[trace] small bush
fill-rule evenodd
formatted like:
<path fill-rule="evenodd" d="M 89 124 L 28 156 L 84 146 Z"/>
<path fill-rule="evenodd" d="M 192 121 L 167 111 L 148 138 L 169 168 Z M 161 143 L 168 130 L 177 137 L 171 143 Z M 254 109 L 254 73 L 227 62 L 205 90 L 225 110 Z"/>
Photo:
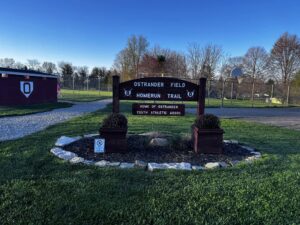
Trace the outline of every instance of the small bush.
<path fill-rule="evenodd" d="M 195 121 L 194 125 L 200 129 L 220 129 L 220 121 L 218 117 L 212 114 L 203 114 L 205 115 L 198 116 Z"/>
<path fill-rule="evenodd" d="M 107 117 L 103 119 L 102 126 L 104 128 L 127 128 L 127 119 L 123 114 L 113 113 Z"/>

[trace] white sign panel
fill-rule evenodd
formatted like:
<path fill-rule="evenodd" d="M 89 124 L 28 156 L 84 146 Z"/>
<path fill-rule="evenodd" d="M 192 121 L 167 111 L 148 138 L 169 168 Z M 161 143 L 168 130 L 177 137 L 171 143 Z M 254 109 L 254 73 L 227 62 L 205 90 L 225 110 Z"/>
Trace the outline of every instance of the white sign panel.
<path fill-rule="evenodd" d="M 97 153 L 104 153 L 105 149 L 105 139 L 95 139 L 94 142 L 94 152 Z"/>
<path fill-rule="evenodd" d="M 24 94 L 27 99 L 31 94 L 33 92 L 34 86 L 32 81 L 20 81 L 20 91 Z"/>

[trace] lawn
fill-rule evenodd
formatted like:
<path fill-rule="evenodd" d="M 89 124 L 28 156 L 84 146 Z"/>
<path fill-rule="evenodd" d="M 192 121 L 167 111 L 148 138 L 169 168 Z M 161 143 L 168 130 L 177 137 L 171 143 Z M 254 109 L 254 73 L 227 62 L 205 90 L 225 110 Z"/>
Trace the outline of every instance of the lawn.
<path fill-rule="evenodd" d="M 70 103 L 65 103 L 60 102 L 56 103 L 50 103 L 40 104 L 21 106 L 14 106 L 8 107 L 4 106 L 0 106 L 0 117 L 13 116 L 17 116 L 30 114 L 42 112 L 50 111 L 54 109 L 61 108 L 71 107 L 73 105 Z"/>
<path fill-rule="evenodd" d="M 62 135 L 76 135 L 96 132 L 102 119 L 111 109 L 109 108 L 92 114 L 50 127 L 46 130 L 18 140 L 0 143 L 0 218 L 1 224 L 140 224 L 300 224 L 300 132 L 269 126 L 232 120 L 222 120 L 222 125 L 225 130 L 225 139 L 236 139 L 259 149 L 263 154 L 263 158 L 253 164 L 243 164 L 234 168 L 209 171 L 188 172 L 184 171 L 159 171 L 151 173 L 136 169 L 127 170 L 111 169 L 105 169 L 81 165 L 71 165 L 60 160 L 51 155 L 49 151 L 56 139 Z M 135 133 L 153 130 L 167 131 L 176 134 L 183 134 L 189 132 L 194 117 L 190 115 L 183 117 L 146 117 L 132 116 L 126 112 L 129 122 L 129 131 Z M 122 106 L 122 111 L 127 109 L 126 105 Z"/>
<path fill-rule="evenodd" d="M 112 97 L 112 92 L 108 91 L 101 91 L 101 92 L 94 90 L 88 90 L 90 91 L 82 90 L 72 90 L 62 89 L 61 92 L 61 94 L 59 98 L 61 100 L 73 101 L 82 102 L 86 102 L 100 100 L 110 98 Z"/>

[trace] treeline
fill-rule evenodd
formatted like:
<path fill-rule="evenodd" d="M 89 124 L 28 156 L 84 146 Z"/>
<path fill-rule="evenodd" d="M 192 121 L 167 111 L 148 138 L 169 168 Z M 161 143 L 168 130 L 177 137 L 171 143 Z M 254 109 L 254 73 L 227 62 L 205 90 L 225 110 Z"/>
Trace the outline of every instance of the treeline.
<path fill-rule="evenodd" d="M 134 35 L 129 38 L 125 47 L 117 55 L 113 67 L 121 76 L 125 80 L 137 78 L 143 76 L 173 76 L 183 78 L 197 79 L 202 76 L 204 67 L 207 70 L 206 75 L 209 79 L 225 79 L 230 77 L 230 72 L 234 67 L 238 67 L 242 68 L 245 78 L 251 81 L 255 80 L 265 82 L 280 82 L 284 84 L 290 83 L 296 76 L 300 69 L 300 41 L 298 36 L 287 33 L 283 33 L 274 44 L 270 52 L 267 52 L 264 47 L 258 46 L 250 47 L 243 56 L 233 57 L 228 56 L 223 50 L 221 46 L 210 44 L 203 46 L 197 43 L 190 43 L 185 52 L 180 52 L 173 50 L 163 48 L 157 45 L 151 48 L 147 39 L 143 36 L 138 36 Z"/>
<path fill-rule="evenodd" d="M 0 59 L 0 66 L 5 67 L 21 69 L 29 69 L 61 75 L 61 82 L 63 86 L 74 87 L 74 83 L 88 86 L 91 82 L 95 82 L 100 79 L 107 83 L 111 83 L 111 76 L 118 73 L 123 81 L 140 77 L 151 76 L 172 76 L 180 78 L 193 79 L 197 79 L 203 75 L 204 68 L 207 70 L 205 74 L 209 79 L 224 80 L 230 77 L 230 72 L 235 67 L 241 67 L 244 73 L 243 77 L 250 82 L 259 82 L 280 83 L 286 86 L 292 82 L 299 83 L 300 75 L 300 41 L 298 36 L 287 33 L 284 33 L 278 38 L 270 52 L 266 51 L 264 47 L 258 46 L 250 47 L 244 55 L 235 57 L 228 56 L 223 50 L 221 46 L 210 44 L 203 46 L 197 43 L 192 43 L 188 44 L 187 49 L 183 52 L 176 51 L 171 49 L 163 48 L 158 45 L 151 47 L 147 39 L 143 36 L 138 36 L 134 35 L 128 38 L 126 46 L 117 54 L 112 68 L 108 69 L 104 67 L 95 67 L 90 70 L 87 66 L 73 66 L 72 63 L 64 62 L 60 62 L 56 64 L 52 62 L 40 62 L 35 59 L 29 59 L 25 64 L 18 62 L 11 58 Z"/>
<path fill-rule="evenodd" d="M 17 69 L 32 70 L 43 72 L 51 74 L 55 74 L 60 75 L 60 79 L 62 87 L 84 89 L 89 89 L 89 85 L 92 88 L 98 89 L 99 78 L 104 84 L 110 84 L 112 80 L 112 75 L 117 73 L 116 72 L 105 67 L 92 67 L 91 72 L 87 66 L 75 66 L 68 62 L 59 62 L 56 64 L 52 62 L 46 62 L 48 61 L 42 63 L 35 59 L 31 59 L 27 60 L 27 63 L 16 62 L 13 58 L 4 58 L 0 60 L 0 67 L 13 68 Z"/>

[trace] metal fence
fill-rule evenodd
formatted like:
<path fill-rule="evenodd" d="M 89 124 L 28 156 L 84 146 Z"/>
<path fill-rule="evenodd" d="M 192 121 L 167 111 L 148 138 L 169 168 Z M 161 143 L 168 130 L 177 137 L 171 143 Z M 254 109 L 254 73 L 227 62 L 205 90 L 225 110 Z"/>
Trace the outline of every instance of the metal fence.
<path fill-rule="evenodd" d="M 258 80 L 257 81 L 247 80 L 239 81 L 236 79 L 226 79 L 225 81 L 220 79 L 221 80 L 207 80 L 206 104 L 211 106 L 222 107 L 249 106 L 251 107 L 268 106 L 277 106 L 300 105 L 300 88 L 292 85 L 291 84 L 287 85 L 280 83 L 269 84 Z M 89 77 L 85 79 L 71 78 L 68 80 L 60 80 L 61 88 L 72 90 L 85 90 L 108 91 L 112 91 L 112 79 L 110 78 L 102 79 Z M 190 79 L 180 78 L 191 82 L 198 83 L 198 79 Z"/>

